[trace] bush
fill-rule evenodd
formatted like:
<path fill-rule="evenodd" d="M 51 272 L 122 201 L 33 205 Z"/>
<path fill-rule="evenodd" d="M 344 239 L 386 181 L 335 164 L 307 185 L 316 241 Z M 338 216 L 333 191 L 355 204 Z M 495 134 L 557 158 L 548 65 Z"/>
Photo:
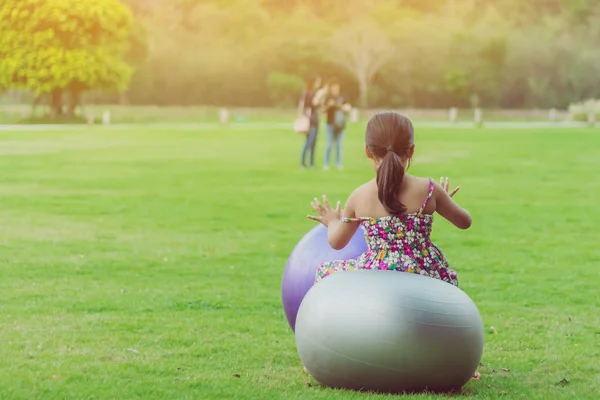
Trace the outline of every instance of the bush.
<path fill-rule="evenodd" d="M 279 106 L 289 106 L 296 105 L 304 88 L 304 82 L 302 78 L 298 76 L 281 72 L 271 72 L 267 79 L 267 86 L 272 99 Z"/>
<path fill-rule="evenodd" d="M 600 122 L 600 100 L 593 99 L 589 99 L 579 103 L 570 104 L 569 109 L 569 120 L 574 121 L 581 121 L 586 122 L 588 121 L 588 117 L 591 113 L 595 115 L 595 120 Z"/>

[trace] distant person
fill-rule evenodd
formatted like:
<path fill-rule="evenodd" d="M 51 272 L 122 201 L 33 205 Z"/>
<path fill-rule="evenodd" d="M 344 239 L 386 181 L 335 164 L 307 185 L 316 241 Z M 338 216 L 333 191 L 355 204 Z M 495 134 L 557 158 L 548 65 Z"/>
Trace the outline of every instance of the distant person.
<path fill-rule="evenodd" d="M 322 106 L 326 115 L 326 137 L 327 141 L 326 148 L 324 169 L 329 169 L 332 148 L 335 147 L 336 155 L 336 166 L 339 170 L 343 170 L 342 161 L 342 145 L 345 133 L 346 125 L 347 115 L 351 110 L 351 105 L 342 97 L 340 84 L 337 80 L 333 79 L 327 83 L 327 91 L 322 102 Z"/>
<path fill-rule="evenodd" d="M 307 79 L 302 101 L 304 115 L 310 120 L 309 129 L 306 135 L 306 140 L 302 151 L 301 160 L 301 168 L 307 168 L 307 156 L 310 155 L 310 168 L 315 168 L 315 152 L 319 126 L 319 111 L 320 103 L 315 102 L 317 92 L 321 86 L 321 78 L 317 77 L 311 77 Z"/>
<path fill-rule="evenodd" d="M 320 110 L 323 105 L 323 104 L 325 97 L 328 93 L 328 85 L 327 83 L 321 86 L 317 91 L 313 99 L 313 104 L 315 107 L 319 107 Z"/>
<path fill-rule="evenodd" d="M 334 209 L 323 195 L 323 205 L 315 198 L 311 204 L 318 215 L 308 217 L 327 226 L 329 245 L 335 249 L 342 249 L 347 245 L 359 227 L 363 228 L 369 249 L 356 259 L 327 262 L 320 265 L 315 276 L 316 284 L 335 272 L 347 270 L 387 270 L 418 274 L 459 286 L 456 272 L 450 269 L 448 261 L 440 249 L 432 242 L 430 236 L 435 212 L 460 229 L 468 229 L 471 225 L 471 217 L 468 211 L 458 205 L 452 198 L 459 188 L 449 191 L 449 179 L 442 179 L 439 185 L 431 179 L 412 176 L 406 173 L 415 150 L 413 125 L 409 119 L 395 112 L 383 112 L 375 115 L 367 124 L 365 142 L 365 151 L 376 173 L 376 177 L 358 188 L 350 195 L 343 210 L 339 201 Z M 472 379 L 479 379 L 477 371 Z"/>

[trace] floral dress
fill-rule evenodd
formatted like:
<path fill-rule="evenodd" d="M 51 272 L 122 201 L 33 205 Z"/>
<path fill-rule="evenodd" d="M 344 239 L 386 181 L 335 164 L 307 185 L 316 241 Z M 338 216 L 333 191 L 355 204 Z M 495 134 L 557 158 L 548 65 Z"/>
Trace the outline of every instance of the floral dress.
<path fill-rule="evenodd" d="M 351 222 L 360 221 L 369 250 L 354 260 L 341 260 L 329 262 L 320 265 L 317 271 L 315 282 L 317 282 L 335 272 L 344 270 L 365 269 L 392 270 L 420 274 L 445 281 L 458 287 L 458 282 L 456 272 L 450 269 L 447 260 L 440 249 L 431 241 L 430 236 L 433 220 L 433 214 L 423 214 L 423 211 L 432 195 L 435 187 L 433 180 L 430 180 L 428 195 L 417 213 L 409 213 L 398 216 L 390 216 L 379 218 L 343 218 L 342 222 Z"/>

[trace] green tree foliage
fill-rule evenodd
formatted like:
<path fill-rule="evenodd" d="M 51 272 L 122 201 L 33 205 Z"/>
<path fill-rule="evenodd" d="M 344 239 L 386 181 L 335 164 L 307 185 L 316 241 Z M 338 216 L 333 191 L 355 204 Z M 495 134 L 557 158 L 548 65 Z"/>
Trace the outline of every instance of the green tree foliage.
<path fill-rule="evenodd" d="M 289 106 L 297 104 L 299 96 L 305 86 L 304 81 L 300 76 L 279 72 L 272 72 L 267 79 L 267 86 L 273 100 L 278 106 Z"/>
<path fill-rule="evenodd" d="M 62 101 L 63 93 L 69 93 L 68 115 L 72 117 L 83 92 L 93 89 L 108 89 L 125 90 L 132 75 L 132 69 L 125 59 L 128 49 L 133 18 L 129 9 L 117 0 L 3 0 L 0 4 L 0 82 L 6 86 L 34 91 L 38 95 L 49 95 L 54 115 L 63 113 Z"/>
<path fill-rule="evenodd" d="M 163 104 L 267 105 L 291 103 L 293 86 L 291 77 L 304 78 L 309 75 L 334 76 L 341 81 L 345 94 L 358 104 L 372 106 L 469 107 L 476 98 L 479 105 L 493 107 L 563 107 L 572 102 L 598 95 L 600 90 L 600 54 L 596 50 L 600 37 L 600 2 L 595 0 L 497 0 L 446 0 L 432 1 L 410 0 L 349 0 L 342 2 L 334 0 L 126 0 L 148 28 L 148 62 L 136 73 L 130 93 L 132 102 Z"/>
<path fill-rule="evenodd" d="M 600 23 L 600 0 L 376 0 L 122 0 L 135 14 L 133 27 L 128 12 L 116 4 L 117 0 L 0 0 L 0 38 L 0 67 L 0 86 L 31 88 L 39 92 L 70 91 L 69 87 L 92 88 L 123 88 L 131 72 L 130 64 L 136 68 L 127 94 L 131 103 L 184 105 L 195 104 L 238 106 L 265 106 L 295 103 L 300 93 L 293 94 L 299 81 L 311 74 L 341 80 L 344 93 L 353 103 L 376 107 L 468 107 L 475 103 L 484 107 L 565 107 L 570 103 L 600 96 Z M 53 15 L 48 4 L 59 4 L 61 19 L 34 29 L 17 21 L 30 21 L 20 13 L 34 13 L 41 22 Z M 17 26 L 29 34 L 19 42 L 11 39 Z M 73 40 L 73 47 L 63 54 L 57 50 L 66 47 L 64 39 Z M 101 26 L 102 34 L 87 34 L 94 24 Z M 129 29 L 133 32 L 129 51 L 124 50 Z M 90 44 L 90 37 L 103 37 L 101 43 Z M 55 69 L 48 68 L 50 56 L 54 54 Z M 56 35 L 56 27 L 69 26 L 62 29 L 67 35 Z M 72 35 L 78 28 L 84 34 Z M 14 18 L 12 9 L 19 10 Z"/>

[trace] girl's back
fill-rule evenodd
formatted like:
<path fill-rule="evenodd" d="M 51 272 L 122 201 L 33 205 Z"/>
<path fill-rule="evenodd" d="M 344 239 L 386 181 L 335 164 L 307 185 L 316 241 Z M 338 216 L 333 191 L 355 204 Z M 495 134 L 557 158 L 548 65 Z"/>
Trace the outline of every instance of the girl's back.
<path fill-rule="evenodd" d="M 318 270 L 317 281 L 336 271 L 355 269 L 368 269 L 391 270 L 420 274 L 443 280 L 454 285 L 458 285 L 456 273 L 448 268 L 448 263 L 442 252 L 430 239 L 433 220 L 433 213 L 426 213 L 427 208 L 434 210 L 432 203 L 435 186 L 433 180 L 411 177 L 406 183 L 411 189 L 406 188 L 403 198 L 407 207 L 407 212 L 400 215 L 390 215 L 373 194 L 377 188 L 376 184 L 369 182 L 356 193 L 355 217 L 342 218 L 343 223 L 359 223 L 363 228 L 369 250 L 356 260 L 342 260 L 324 264 Z M 420 203 L 415 200 L 421 193 Z"/>
<path fill-rule="evenodd" d="M 379 269 L 405 271 L 433 277 L 457 285 L 456 273 L 448 268 L 448 262 L 442 252 L 430 239 L 434 213 L 437 212 L 459 228 L 466 229 L 471 225 L 470 215 L 450 198 L 459 188 L 448 194 L 448 178 L 439 185 L 432 180 L 408 175 L 406 171 L 414 152 L 413 127 L 408 119 L 394 112 L 377 114 L 367 125 L 366 144 L 366 154 L 372 161 L 377 177 L 358 188 L 351 194 L 342 213 L 338 204 L 337 210 L 332 210 L 324 196 L 325 206 L 321 206 L 316 198 L 312 205 L 321 217 L 312 217 L 328 226 L 328 236 L 331 246 L 338 249 L 346 245 L 359 226 L 363 227 L 369 250 L 356 260 L 342 260 L 324 264 L 320 267 L 316 277 L 317 281 L 335 271 L 351 269 Z"/>
<path fill-rule="evenodd" d="M 373 179 L 357 189 L 355 193 L 355 204 L 354 209 L 357 217 L 372 217 L 376 218 L 390 216 L 390 214 L 378 198 L 378 189 L 376 179 Z M 419 210 L 428 194 L 430 186 L 430 180 L 426 178 L 421 178 L 410 176 L 405 176 L 402 182 L 398 196 L 398 200 L 405 205 L 408 213 L 415 213 Z M 427 204 L 425 212 L 431 214 L 435 211 L 435 199 L 431 199 Z"/>

